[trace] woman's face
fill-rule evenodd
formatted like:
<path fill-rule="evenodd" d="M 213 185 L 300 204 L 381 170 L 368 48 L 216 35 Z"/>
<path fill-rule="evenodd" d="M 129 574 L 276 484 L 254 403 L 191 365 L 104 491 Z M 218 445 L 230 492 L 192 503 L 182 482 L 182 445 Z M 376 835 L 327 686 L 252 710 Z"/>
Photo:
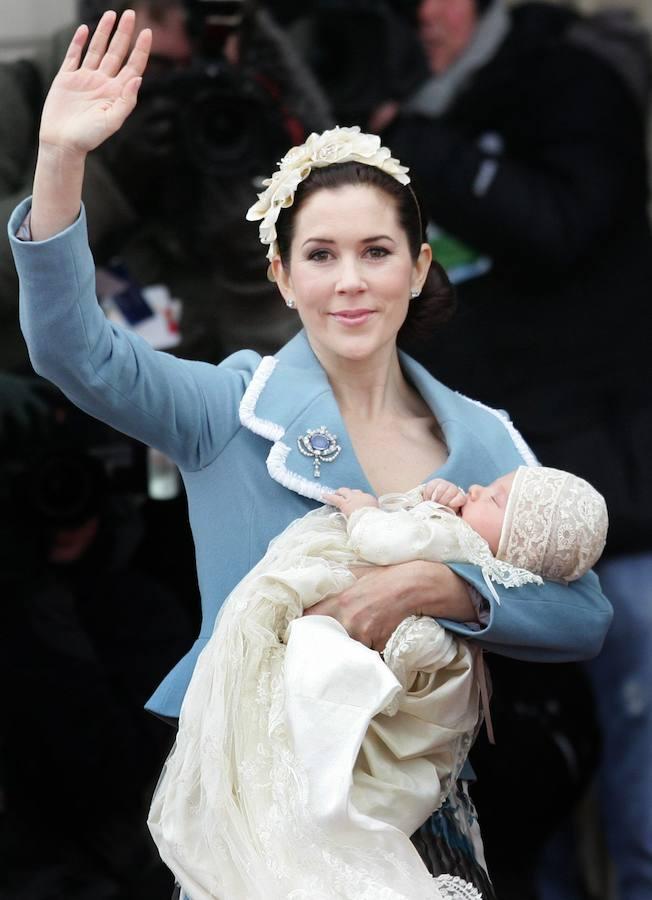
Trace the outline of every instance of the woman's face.
<path fill-rule="evenodd" d="M 410 254 L 406 235 L 398 221 L 395 201 L 383 191 L 367 185 L 320 189 L 309 197 L 296 215 L 288 268 L 284 268 L 279 258 L 273 262 L 274 275 L 284 297 L 294 302 L 313 349 L 322 363 L 382 359 L 394 350 L 397 334 L 407 314 L 411 289 L 420 290 L 430 264 L 430 247 L 424 244 L 416 265 Z"/>
<path fill-rule="evenodd" d="M 431 71 L 436 74 L 441 74 L 460 56 L 469 44 L 477 23 L 477 15 L 475 0 L 422 0 L 418 8 L 419 35 L 428 59 Z"/>

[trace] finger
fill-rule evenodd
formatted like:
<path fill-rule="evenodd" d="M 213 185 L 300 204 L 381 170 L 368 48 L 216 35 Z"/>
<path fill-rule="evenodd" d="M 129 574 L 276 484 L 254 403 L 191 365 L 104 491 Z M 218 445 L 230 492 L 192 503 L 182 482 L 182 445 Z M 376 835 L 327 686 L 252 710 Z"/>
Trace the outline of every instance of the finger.
<path fill-rule="evenodd" d="M 76 71 L 79 65 L 84 46 L 88 38 L 89 28 L 85 25 L 80 25 L 73 36 L 59 71 L 63 72 L 72 71 Z"/>
<path fill-rule="evenodd" d="M 341 497 L 336 494 L 326 492 L 322 494 L 323 499 L 329 504 L 339 509 L 340 509 L 345 500 Z"/>
<path fill-rule="evenodd" d="M 109 127 L 109 134 L 112 134 L 119 130 L 133 110 L 136 105 L 138 92 L 142 79 L 140 78 L 132 78 L 123 87 L 121 95 L 114 103 L 110 105 L 106 111 L 107 123 Z"/>
<path fill-rule="evenodd" d="M 111 9 L 104 13 L 99 22 L 89 46 L 82 64 L 82 68 L 89 69 L 97 69 L 104 55 L 109 38 L 116 20 L 116 13 Z"/>
<path fill-rule="evenodd" d="M 121 17 L 119 21 L 118 26 L 113 36 L 106 52 L 100 63 L 100 70 L 110 76 L 115 76 L 119 71 L 128 52 L 132 39 L 135 22 L 135 12 L 132 10 L 126 10 Z"/>
<path fill-rule="evenodd" d="M 146 28 L 139 33 L 131 53 L 124 67 L 117 77 L 126 81 L 135 76 L 142 76 L 144 72 L 150 55 L 152 39 L 152 34 L 151 29 Z"/>
<path fill-rule="evenodd" d="M 466 502 L 466 495 L 458 490 L 455 495 L 447 504 L 450 508 L 455 509 L 461 508 Z"/>
<path fill-rule="evenodd" d="M 430 495 L 429 499 L 433 501 L 438 502 L 443 492 L 445 485 L 443 485 L 439 482 L 435 482 L 430 485 Z"/>
<path fill-rule="evenodd" d="M 123 91 L 123 98 L 126 102 L 131 103 L 135 106 L 139 90 L 142 83 L 142 77 L 135 77 L 128 81 Z"/>

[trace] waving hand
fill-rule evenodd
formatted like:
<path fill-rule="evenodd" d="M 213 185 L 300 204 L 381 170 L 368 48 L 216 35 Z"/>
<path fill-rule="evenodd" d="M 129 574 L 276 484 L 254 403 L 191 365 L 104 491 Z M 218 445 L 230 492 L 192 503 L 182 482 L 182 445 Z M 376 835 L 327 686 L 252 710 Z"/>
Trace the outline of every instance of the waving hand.
<path fill-rule="evenodd" d="M 73 223 L 79 214 L 86 155 L 97 147 L 118 130 L 136 105 L 138 91 L 150 52 L 152 36 L 149 28 L 141 31 L 132 47 L 136 15 L 132 9 L 123 13 L 112 38 L 117 13 L 109 11 L 103 15 L 82 61 L 82 54 L 88 38 L 88 28 L 84 24 L 77 29 L 60 69 L 52 84 L 45 102 L 41 121 L 39 151 L 34 183 L 31 217 L 31 232 L 34 240 L 46 240 Z"/>
<path fill-rule="evenodd" d="M 100 21 L 82 62 L 82 53 L 88 38 L 88 28 L 84 24 L 77 29 L 61 67 L 52 84 L 45 103 L 41 122 L 40 143 L 79 153 L 86 153 L 94 149 L 119 129 L 136 104 L 137 95 L 149 54 L 152 33 L 147 29 L 140 33 L 130 53 L 136 15 L 129 9 L 122 16 L 114 35 L 110 38 L 116 19 L 116 13 L 112 11 L 105 13 Z"/>

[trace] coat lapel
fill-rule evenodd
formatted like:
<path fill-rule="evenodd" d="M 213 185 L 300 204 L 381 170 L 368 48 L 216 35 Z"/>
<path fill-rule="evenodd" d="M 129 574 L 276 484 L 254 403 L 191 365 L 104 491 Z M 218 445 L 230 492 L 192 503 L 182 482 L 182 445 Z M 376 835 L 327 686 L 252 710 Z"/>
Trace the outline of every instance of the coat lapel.
<path fill-rule="evenodd" d="M 519 465 L 537 465 L 538 461 L 505 412 L 491 408 L 479 402 L 468 398 L 452 390 L 436 380 L 426 369 L 406 354 L 400 354 L 401 364 L 406 376 L 421 395 L 435 416 L 442 429 L 449 453 L 447 461 L 432 477 L 441 477 L 467 488 L 473 482 L 488 483 Z"/>
<path fill-rule="evenodd" d="M 275 356 L 262 359 L 241 401 L 240 418 L 244 427 L 272 442 L 267 459 L 268 472 L 273 479 L 287 488 L 316 501 L 322 501 L 322 494 L 346 486 L 374 493 L 357 459 L 327 377 L 302 330 Z M 401 364 L 405 374 L 433 412 L 442 429 L 449 454 L 446 464 L 428 477 L 442 476 L 465 487 L 474 481 L 487 482 L 506 472 L 505 462 L 536 464 L 533 456 L 505 414 L 471 401 L 441 384 L 422 366 L 406 354 L 400 354 Z M 314 458 L 301 453 L 298 442 L 308 431 L 323 428 L 335 437 L 341 450 L 332 462 L 323 461 L 319 478 L 314 473 Z"/>
<path fill-rule="evenodd" d="M 373 492 L 356 457 L 327 377 L 309 345 L 304 332 L 300 332 L 275 356 L 262 359 L 240 403 L 240 418 L 243 426 L 273 442 L 267 458 L 268 472 L 274 480 L 297 493 L 318 501 L 322 501 L 322 493 L 346 486 Z M 306 456 L 299 450 L 299 440 L 310 431 L 323 428 L 335 437 L 341 450 L 332 462 L 322 461 L 320 477 L 314 475 L 314 457 Z"/>

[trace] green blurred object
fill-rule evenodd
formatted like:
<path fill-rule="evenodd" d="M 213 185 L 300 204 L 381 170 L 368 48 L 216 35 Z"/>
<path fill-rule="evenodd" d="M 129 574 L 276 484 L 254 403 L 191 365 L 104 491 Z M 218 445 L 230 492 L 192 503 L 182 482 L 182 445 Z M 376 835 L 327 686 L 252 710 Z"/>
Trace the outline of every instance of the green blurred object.
<path fill-rule="evenodd" d="M 481 275 L 488 271 L 492 265 L 491 259 L 434 225 L 430 224 L 428 228 L 428 240 L 432 250 L 434 258 L 444 267 L 452 283 L 459 283 Z"/>

